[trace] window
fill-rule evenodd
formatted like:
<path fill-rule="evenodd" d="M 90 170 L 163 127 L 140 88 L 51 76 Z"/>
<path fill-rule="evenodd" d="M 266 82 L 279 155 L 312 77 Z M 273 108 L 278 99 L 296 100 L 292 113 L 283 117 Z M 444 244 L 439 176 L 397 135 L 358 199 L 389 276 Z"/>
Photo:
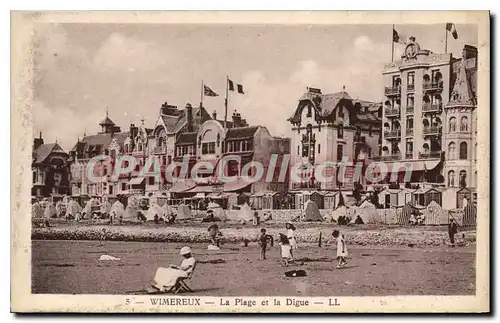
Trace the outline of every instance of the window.
<path fill-rule="evenodd" d="M 300 155 L 300 147 L 298 144 L 297 149 L 297 155 Z"/>
<path fill-rule="evenodd" d="M 448 187 L 454 187 L 455 185 L 455 172 L 452 170 L 451 169 L 448 173 Z"/>
<path fill-rule="evenodd" d="M 413 119 L 412 117 L 408 117 L 406 121 L 406 128 L 409 129 L 413 129 L 414 125 L 413 123 Z"/>
<path fill-rule="evenodd" d="M 153 185 L 155 184 L 155 180 L 154 176 L 150 176 L 149 178 L 148 176 L 148 185 Z"/>
<path fill-rule="evenodd" d="M 415 72 L 410 72 L 409 71 L 407 80 L 408 88 L 414 88 L 414 82 L 415 76 Z"/>
<path fill-rule="evenodd" d="M 138 151 L 143 151 L 143 147 L 142 143 L 139 143 L 138 147 Z"/>
<path fill-rule="evenodd" d="M 170 155 L 168 155 L 167 158 L 168 164 L 171 164 L 172 160 L 172 156 Z"/>
<path fill-rule="evenodd" d="M 473 185 L 475 187 L 477 187 L 477 171 L 474 172 Z"/>
<path fill-rule="evenodd" d="M 459 159 L 467 159 L 467 144 L 466 142 L 462 142 L 461 144 L 460 142 L 460 154 Z"/>
<path fill-rule="evenodd" d="M 307 113 L 307 117 L 312 117 L 312 108 L 310 105 L 306 108 L 308 108 Z"/>
<path fill-rule="evenodd" d="M 128 184 L 124 183 L 121 183 L 121 190 L 124 191 L 126 190 L 126 185 Z"/>
<path fill-rule="evenodd" d="M 337 148 L 337 161 L 341 161 L 343 156 L 343 145 L 338 145 Z"/>
<path fill-rule="evenodd" d="M 412 154 L 413 152 L 413 141 L 409 140 L 406 143 L 406 154 Z"/>
<path fill-rule="evenodd" d="M 456 119 L 455 117 L 451 117 L 449 120 L 449 127 L 448 132 L 455 132 L 456 130 Z"/>
<path fill-rule="evenodd" d="M 321 152 L 321 146 L 322 145 L 318 144 L 318 148 L 317 151 L 319 155 Z"/>
<path fill-rule="evenodd" d="M 372 135 L 372 125 L 369 125 L 368 132 L 369 130 L 369 137 L 373 136 Z"/>
<path fill-rule="evenodd" d="M 440 82 L 442 78 L 442 74 L 440 73 L 439 69 L 435 69 L 437 70 L 432 70 L 432 83 L 436 83 Z"/>
<path fill-rule="evenodd" d="M 467 186 L 466 179 L 466 172 L 467 171 L 464 170 L 460 171 L 460 173 L 459 178 L 460 176 L 459 183 L 460 187 L 463 188 Z"/>
<path fill-rule="evenodd" d="M 393 76 L 392 79 L 392 86 L 395 87 L 399 87 L 401 82 L 401 81 L 400 77 L 396 75 L 397 76 Z"/>
<path fill-rule="evenodd" d="M 129 146 L 130 145 L 126 144 L 124 146 L 124 151 L 125 153 L 129 152 Z"/>
<path fill-rule="evenodd" d="M 303 144 L 302 147 L 302 157 L 308 157 L 309 153 L 308 145 Z"/>
<path fill-rule="evenodd" d="M 412 94 L 408 94 L 407 97 L 407 107 L 411 107 L 410 108 L 414 107 L 414 95 Z"/>
<path fill-rule="evenodd" d="M 448 146 L 448 156 L 447 158 L 451 160 L 456 159 L 456 144 L 454 142 L 450 142 Z"/>
<path fill-rule="evenodd" d="M 468 130 L 468 118 L 465 116 L 461 118 L 460 127 L 460 131 L 463 132 L 467 132 Z"/>
<path fill-rule="evenodd" d="M 343 138 L 343 125 L 339 125 L 337 131 L 338 138 Z"/>

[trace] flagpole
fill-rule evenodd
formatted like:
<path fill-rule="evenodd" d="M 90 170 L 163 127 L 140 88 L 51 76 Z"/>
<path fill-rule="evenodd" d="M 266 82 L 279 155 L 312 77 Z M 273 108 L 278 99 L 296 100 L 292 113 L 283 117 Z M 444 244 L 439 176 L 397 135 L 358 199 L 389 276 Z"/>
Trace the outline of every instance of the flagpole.
<path fill-rule="evenodd" d="M 201 93 L 200 98 L 201 96 L 200 107 L 204 106 L 203 105 L 204 93 L 204 82 L 202 79 L 201 84 Z"/>
<path fill-rule="evenodd" d="M 446 28 L 446 24 L 445 27 L 445 55 L 447 52 L 447 40 L 448 30 Z"/>
<path fill-rule="evenodd" d="M 394 60 L 394 36 L 395 24 L 392 25 L 391 38 L 391 62 L 395 61 Z"/>
<path fill-rule="evenodd" d="M 227 120 L 228 102 L 228 84 L 229 78 L 227 75 L 226 79 L 226 83 L 225 102 L 225 108 L 224 123 L 224 127 L 226 130 L 227 126 Z"/>

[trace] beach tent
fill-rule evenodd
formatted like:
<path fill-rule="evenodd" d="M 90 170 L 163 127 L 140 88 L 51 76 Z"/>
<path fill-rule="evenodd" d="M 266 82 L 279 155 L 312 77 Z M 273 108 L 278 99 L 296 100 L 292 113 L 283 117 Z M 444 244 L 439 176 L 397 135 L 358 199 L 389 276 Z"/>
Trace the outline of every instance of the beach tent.
<path fill-rule="evenodd" d="M 54 205 L 50 202 L 47 202 L 45 208 L 44 213 L 44 217 L 47 218 L 51 218 L 56 216 L 56 209 Z"/>
<path fill-rule="evenodd" d="M 254 212 L 249 205 L 250 204 L 245 203 L 239 207 L 241 208 L 235 212 L 231 212 L 231 220 L 242 221 L 248 222 L 253 220 L 253 214 Z M 213 214 L 216 216 L 218 215 Z"/>
<path fill-rule="evenodd" d="M 103 214 L 109 214 L 111 207 L 111 203 L 106 199 L 101 205 L 100 212 Z"/>
<path fill-rule="evenodd" d="M 66 211 L 66 207 L 65 203 L 61 200 L 56 203 L 55 208 L 57 217 L 62 217 Z"/>
<path fill-rule="evenodd" d="M 127 206 L 125 209 L 123 216 L 123 221 L 134 222 L 139 222 L 137 215 L 138 212 L 141 211 L 139 203 L 140 203 L 140 197 L 138 196 L 130 196 L 127 201 Z"/>
<path fill-rule="evenodd" d="M 351 222 L 349 222 L 353 224 L 355 223 L 358 216 L 361 218 L 364 224 L 379 224 L 383 223 L 383 220 L 381 216 L 378 212 L 375 206 L 367 200 L 365 200 L 359 207 L 355 208 L 355 215 L 351 218 Z"/>
<path fill-rule="evenodd" d="M 331 214 L 332 215 L 327 215 L 325 218 L 326 221 L 331 222 L 337 222 L 340 216 L 349 217 L 347 218 L 352 218 L 352 217 L 354 213 L 354 209 L 350 208 L 348 208 L 344 205 L 341 205 L 335 209 Z"/>
<path fill-rule="evenodd" d="M 158 219 L 162 218 L 164 214 L 164 209 L 157 204 L 152 204 L 146 213 L 146 220 L 149 221 L 154 221 L 156 215 Z"/>
<path fill-rule="evenodd" d="M 477 216 L 477 208 L 472 204 L 474 203 L 469 203 L 464 209 L 463 219 L 462 224 L 465 226 L 476 226 Z"/>
<path fill-rule="evenodd" d="M 43 218 L 44 216 L 44 209 L 43 205 L 39 202 L 34 202 L 32 205 L 32 217 L 35 218 Z"/>
<path fill-rule="evenodd" d="M 183 204 L 182 204 L 177 207 L 177 214 L 176 219 L 181 219 L 179 220 L 185 219 L 189 219 L 193 217 L 192 214 L 191 210 L 187 205 Z"/>
<path fill-rule="evenodd" d="M 221 220 L 221 221 L 226 219 L 226 216 L 224 211 L 220 205 L 214 202 L 210 202 L 208 205 L 207 210 L 213 212 L 214 217 L 215 217 Z"/>
<path fill-rule="evenodd" d="M 303 221 L 307 222 L 318 221 L 323 221 L 323 217 L 321 215 L 319 211 L 318 205 L 312 200 L 308 200 L 305 204 L 305 213 Z"/>
<path fill-rule="evenodd" d="M 397 224 L 400 225 L 408 225 L 410 222 L 411 215 L 413 214 L 414 216 L 422 212 L 420 211 L 426 209 L 424 208 L 419 208 L 414 206 L 409 202 L 402 207 L 402 208 L 398 209 L 397 214 Z"/>
<path fill-rule="evenodd" d="M 116 201 L 116 202 L 112 204 L 109 214 L 114 216 L 116 221 L 117 220 L 118 220 L 120 216 L 124 216 L 125 209 L 124 205 L 120 201 Z"/>
<path fill-rule="evenodd" d="M 75 201 L 74 200 L 70 200 L 68 203 L 66 211 L 66 214 L 75 217 L 77 213 L 82 211 L 82 209 L 80 205 Z"/>
<path fill-rule="evenodd" d="M 445 210 L 443 210 L 441 206 L 435 201 L 433 199 L 426 208 L 424 212 L 424 222 L 422 222 L 426 225 L 436 225 L 447 224 L 449 221 L 449 212 Z"/>

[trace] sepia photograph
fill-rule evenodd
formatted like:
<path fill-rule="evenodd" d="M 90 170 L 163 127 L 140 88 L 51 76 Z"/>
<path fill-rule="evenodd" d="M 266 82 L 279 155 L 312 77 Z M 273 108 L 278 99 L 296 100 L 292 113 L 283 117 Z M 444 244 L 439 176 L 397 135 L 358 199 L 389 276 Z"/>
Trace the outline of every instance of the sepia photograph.
<path fill-rule="evenodd" d="M 368 14 L 340 12 L 267 16 L 263 14 L 171 13 L 132 16 L 125 13 L 43 13 L 13 12 L 13 31 L 27 40 L 12 49 L 24 53 L 12 59 L 16 97 L 13 101 L 12 301 L 21 312 L 67 311 L 254 312 L 339 312 L 362 311 L 476 312 L 489 310 L 489 76 L 489 12 L 429 12 L 428 21 L 422 14 L 373 12 Z"/>

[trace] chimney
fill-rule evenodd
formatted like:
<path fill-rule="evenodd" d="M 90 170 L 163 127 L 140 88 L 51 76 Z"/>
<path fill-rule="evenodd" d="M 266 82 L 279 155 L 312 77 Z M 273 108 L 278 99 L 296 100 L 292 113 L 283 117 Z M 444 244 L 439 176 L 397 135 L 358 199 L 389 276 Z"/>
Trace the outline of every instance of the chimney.
<path fill-rule="evenodd" d="M 218 119 L 217 118 L 217 113 L 215 109 L 212 114 L 213 121 L 214 120 Z"/>
<path fill-rule="evenodd" d="M 179 115 L 179 111 L 176 106 L 170 105 L 166 102 L 162 104 L 162 105 L 160 108 L 160 114 L 163 115 L 168 115 L 177 116 Z"/>
<path fill-rule="evenodd" d="M 241 117 L 240 113 L 239 113 L 235 110 L 232 116 L 233 126 L 234 127 L 241 127 Z"/>
<path fill-rule="evenodd" d="M 187 122 L 187 132 L 193 132 L 193 112 L 192 107 L 190 103 L 187 103 L 185 109 L 186 116 Z"/>
<path fill-rule="evenodd" d="M 463 59 L 468 60 L 466 59 L 477 58 L 478 51 L 476 47 L 469 45 L 465 45 L 463 49 Z"/>
<path fill-rule="evenodd" d="M 35 138 L 33 144 L 33 151 L 36 151 L 40 146 L 44 144 L 44 142 L 42 137 L 42 133 L 40 130 L 39 137 L 40 138 Z"/>

